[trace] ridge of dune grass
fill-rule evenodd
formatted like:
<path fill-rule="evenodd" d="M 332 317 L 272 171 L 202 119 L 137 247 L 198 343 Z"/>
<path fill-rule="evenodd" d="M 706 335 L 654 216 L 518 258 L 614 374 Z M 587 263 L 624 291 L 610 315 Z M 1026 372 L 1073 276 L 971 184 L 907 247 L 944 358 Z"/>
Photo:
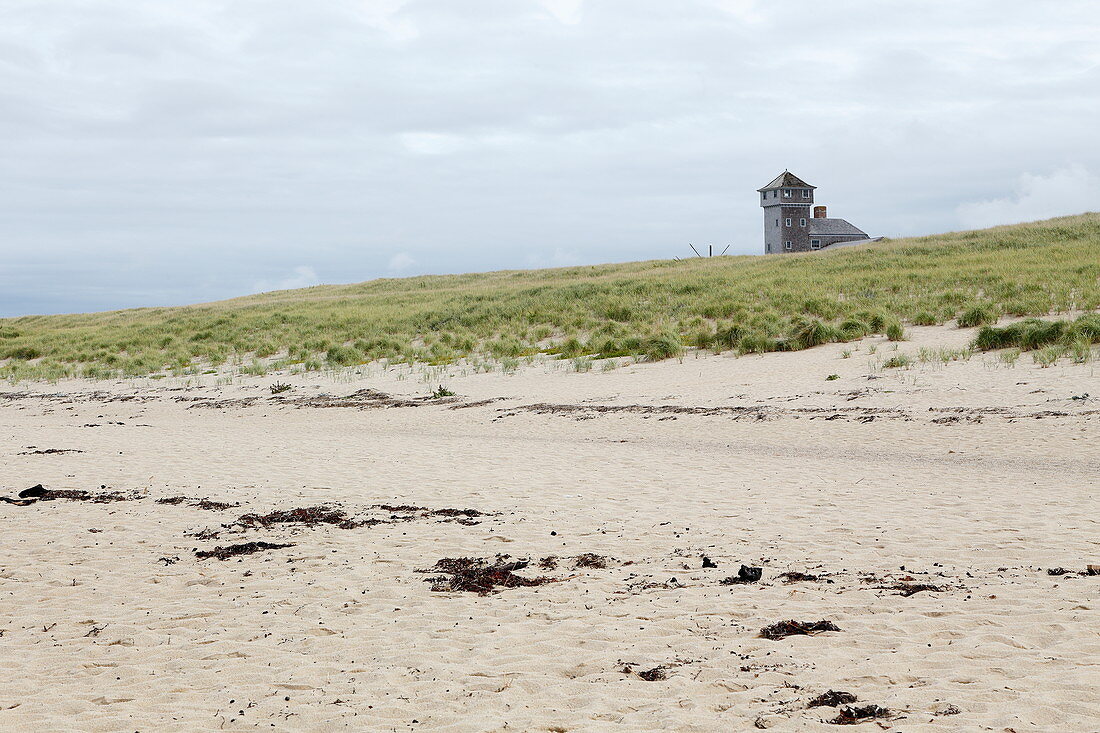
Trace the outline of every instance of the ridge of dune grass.
<path fill-rule="evenodd" d="M 959 318 L 963 325 L 991 324 L 1003 315 L 1036 316 L 1100 308 L 1100 214 L 1092 213 L 1025 224 L 905 239 L 809 254 L 650 261 L 553 269 L 391 279 L 281 291 L 192 306 L 136 309 L 98 313 L 0 319 L 0 376 L 12 379 L 137 376 L 170 370 L 178 375 L 236 360 L 247 374 L 294 365 L 303 369 L 352 365 L 380 359 L 412 363 L 444 364 L 465 358 L 512 359 L 541 352 L 570 357 L 635 355 L 654 360 L 678 356 L 685 346 L 746 353 L 798 349 L 880 333 L 902 338 L 901 324 L 933 325 Z"/>

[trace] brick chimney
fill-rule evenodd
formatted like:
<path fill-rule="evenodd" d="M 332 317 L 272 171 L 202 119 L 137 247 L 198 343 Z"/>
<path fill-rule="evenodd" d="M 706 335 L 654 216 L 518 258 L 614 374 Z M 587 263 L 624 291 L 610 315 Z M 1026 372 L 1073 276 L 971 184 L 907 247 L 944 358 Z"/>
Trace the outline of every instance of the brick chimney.
<path fill-rule="evenodd" d="M 827 210 L 826 206 L 819 205 L 813 207 L 813 218 L 827 218 Z"/>

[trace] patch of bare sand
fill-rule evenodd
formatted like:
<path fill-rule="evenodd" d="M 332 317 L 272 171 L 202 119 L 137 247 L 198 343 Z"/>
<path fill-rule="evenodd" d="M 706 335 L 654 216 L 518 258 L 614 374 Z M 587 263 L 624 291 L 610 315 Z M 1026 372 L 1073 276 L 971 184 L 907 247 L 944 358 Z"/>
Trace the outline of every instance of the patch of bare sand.
<path fill-rule="evenodd" d="M 891 711 L 866 727 L 900 730 L 1092 730 L 1100 726 L 1100 639 L 1095 632 L 1099 577 L 1045 572 L 1100 562 L 1095 491 L 1100 459 L 1100 383 L 1094 364 L 1038 368 L 1025 356 L 1011 369 L 990 356 L 896 371 L 873 368 L 890 344 L 866 341 L 846 359 L 841 345 L 761 357 L 710 356 L 580 375 L 539 365 L 512 375 L 450 373 L 455 401 L 417 401 L 431 390 L 399 370 L 366 372 L 345 382 L 294 376 L 294 389 L 275 399 L 262 378 L 230 386 L 139 383 L 19 386 L 0 395 L 0 465 L 9 497 L 26 486 L 140 493 L 145 497 L 105 504 L 61 499 L 19 506 L 0 503 L 0 728 L 20 730 L 746 730 L 831 730 L 840 709 L 807 705 L 831 688 Z M 441 558 L 486 558 L 488 566 L 551 582 L 488 593 L 432 592 L 432 569 Z M 345 513 L 348 524 L 237 520 L 320 504 Z M 829 620 L 841 630 L 771 640 L 758 636 L 764 625 Z M 966 341 L 962 331 L 917 328 L 903 352 Z M 722 585 L 743 564 L 764 569 L 760 582 Z M 250 543 L 270 543 L 224 560 L 195 554 Z M 587 552 L 611 558 L 603 569 L 576 560 Z M 790 570 L 819 577 L 787 583 Z"/>

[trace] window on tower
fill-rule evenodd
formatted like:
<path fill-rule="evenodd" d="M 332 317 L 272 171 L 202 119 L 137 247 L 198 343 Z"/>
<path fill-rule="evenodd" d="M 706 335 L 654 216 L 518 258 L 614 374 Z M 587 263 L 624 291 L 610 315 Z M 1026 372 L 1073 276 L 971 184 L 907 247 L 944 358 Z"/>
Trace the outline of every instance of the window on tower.
<path fill-rule="evenodd" d="M 792 224 L 792 219 L 790 218 L 786 218 L 785 221 L 786 226 L 791 226 Z"/>
<path fill-rule="evenodd" d="M 800 218 L 800 226 L 802 227 L 806 227 L 808 221 L 804 218 Z"/>
<path fill-rule="evenodd" d="M 792 241 L 786 241 L 785 244 L 785 249 L 787 250 L 791 250 L 793 249 L 793 245 Z"/>
<path fill-rule="evenodd" d="M 784 189 L 783 192 L 784 197 L 789 198 L 791 197 L 792 191 L 788 189 Z"/>
<path fill-rule="evenodd" d="M 802 197 L 805 198 L 810 198 L 810 190 L 806 189 L 805 188 L 802 192 Z"/>

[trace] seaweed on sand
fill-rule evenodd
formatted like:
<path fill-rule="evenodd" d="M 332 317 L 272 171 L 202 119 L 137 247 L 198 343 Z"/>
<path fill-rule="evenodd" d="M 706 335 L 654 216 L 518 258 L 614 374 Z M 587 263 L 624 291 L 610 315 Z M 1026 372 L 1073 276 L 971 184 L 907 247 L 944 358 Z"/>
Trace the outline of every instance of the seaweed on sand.
<path fill-rule="evenodd" d="M 201 499 L 194 499 L 184 496 L 174 496 L 157 499 L 156 504 L 177 505 L 187 502 L 189 506 L 205 510 L 216 511 L 222 511 L 240 506 L 240 503 L 233 503 L 214 501 L 205 498 Z"/>
<path fill-rule="evenodd" d="M 730 576 L 720 581 L 720 585 L 729 585 L 755 583 L 761 579 L 763 570 L 759 567 L 753 567 L 742 565 L 740 568 L 737 576 Z"/>
<path fill-rule="evenodd" d="M 941 586 L 937 586 L 929 584 L 912 583 L 904 582 L 899 582 L 888 589 L 896 591 L 898 596 L 909 597 L 917 593 L 928 591 L 933 592 L 943 592 L 945 589 Z"/>
<path fill-rule="evenodd" d="M 637 676 L 643 680 L 648 682 L 659 681 L 667 679 L 667 674 L 664 668 L 660 666 L 648 670 L 637 672 Z"/>
<path fill-rule="evenodd" d="M 214 501 L 205 498 L 194 502 L 190 505 L 200 509 L 212 511 L 222 511 L 240 506 L 240 503 L 234 503 Z"/>
<path fill-rule="evenodd" d="M 576 568 L 582 568 L 605 569 L 613 562 L 611 558 L 591 553 L 585 553 L 575 557 L 574 562 Z"/>
<path fill-rule="evenodd" d="M 439 573 L 425 580 L 432 583 L 431 590 L 438 592 L 471 592 L 483 595 L 495 592 L 501 588 L 508 588 L 541 586 L 554 580 L 543 576 L 532 578 L 516 575 L 515 571 L 525 568 L 529 563 L 525 560 L 506 562 L 507 556 L 499 555 L 492 562 L 484 558 L 472 558 L 466 557 L 441 559 L 431 568 L 417 572 Z"/>
<path fill-rule="evenodd" d="M 226 560 L 232 557 L 256 553 L 261 551 L 291 547 L 294 543 L 273 543 L 258 541 L 225 546 L 218 546 L 211 550 L 201 551 L 196 549 L 195 554 L 198 559 L 215 558 L 219 560 Z"/>
<path fill-rule="evenodd" d="M 253 527 L 266 528 L 276 524 L 300 524 L 310 527 L 314 527 L 321 524 L 330 524 L 343 529 L 349 529 L 381 523 L 382 520 L 355 520 L 343 510 L 325 506 L 314 506 L 282 510 L 278 510 L 262 515 L 254 513 L 245 514 L 239 517 L 235 523 L 246 528 Z"/>
<path fill-rule="evenodd" d="M 86 501 L 94 503 L 108 503 L 140 499 L 141 497 L 135 493 L 109 492 L 94 493 L 83 490 L 66 490 L 47 490 L 37 498 L 41 501 L 46 501 L 62 499 L 76 501 Z"/>
<path fill-rule="evenodd" d="M 860 707 L 846 707 L 841 710 L 839 715 L 827 722 L 836 725 L 853 725 L 872 720 L 882 718 L 886 718 L 890 716 L 890 711 L 886 708 L 871 704 Z"/>
<path fill-rule="evenodd" d="M 853 694 L 845 691 L 835 691 L 830 689 L 826 692 L 814 698 L 808 703 L 808 707 L 819 707 L 823 706 L 832 707 L 837 707 L 840 705 L 849 705 L 857 701 L 857 697 Z"/>
<path fill-rule="evenodd" d="M 393 513 L 408 515 L 417 514 L 423 517 L 438 517 L 466 525 L 478 524 L 473 518 L 486 516 L 486 513 L 472 509 L 462 509 L 448 508 L 434 509 L 413 505 L 378 504 L 370 508 Z M 410 522 L 415 516 L 402 516 L 393 518 Z"/>
<path fill-rule="evenodd" d="M 798 582 L 811 582 L 820 580 L 819 576 L 795 571 L 778 574 L 777 578 L 782 580 L 787 583 Z"/>
<path fill-rule="evenodd" d="M 838 631 L 842 630 L 830 621 L 824 620 L 813 622 L 802 622 L 794 620 L 787 620 L 778 622 L 762 628 L 760 632 L 760 637 L 772 640 L 777 640 L 794 635 L 811 635 L 827 631 Z"/>
<path fill-rule="evenodd" d="M 188 497 L 182 496 L 174 496 L 172 497 L 165 497 L 157 499 L 156 504 L 177 505 L 189 500 Z"/>

